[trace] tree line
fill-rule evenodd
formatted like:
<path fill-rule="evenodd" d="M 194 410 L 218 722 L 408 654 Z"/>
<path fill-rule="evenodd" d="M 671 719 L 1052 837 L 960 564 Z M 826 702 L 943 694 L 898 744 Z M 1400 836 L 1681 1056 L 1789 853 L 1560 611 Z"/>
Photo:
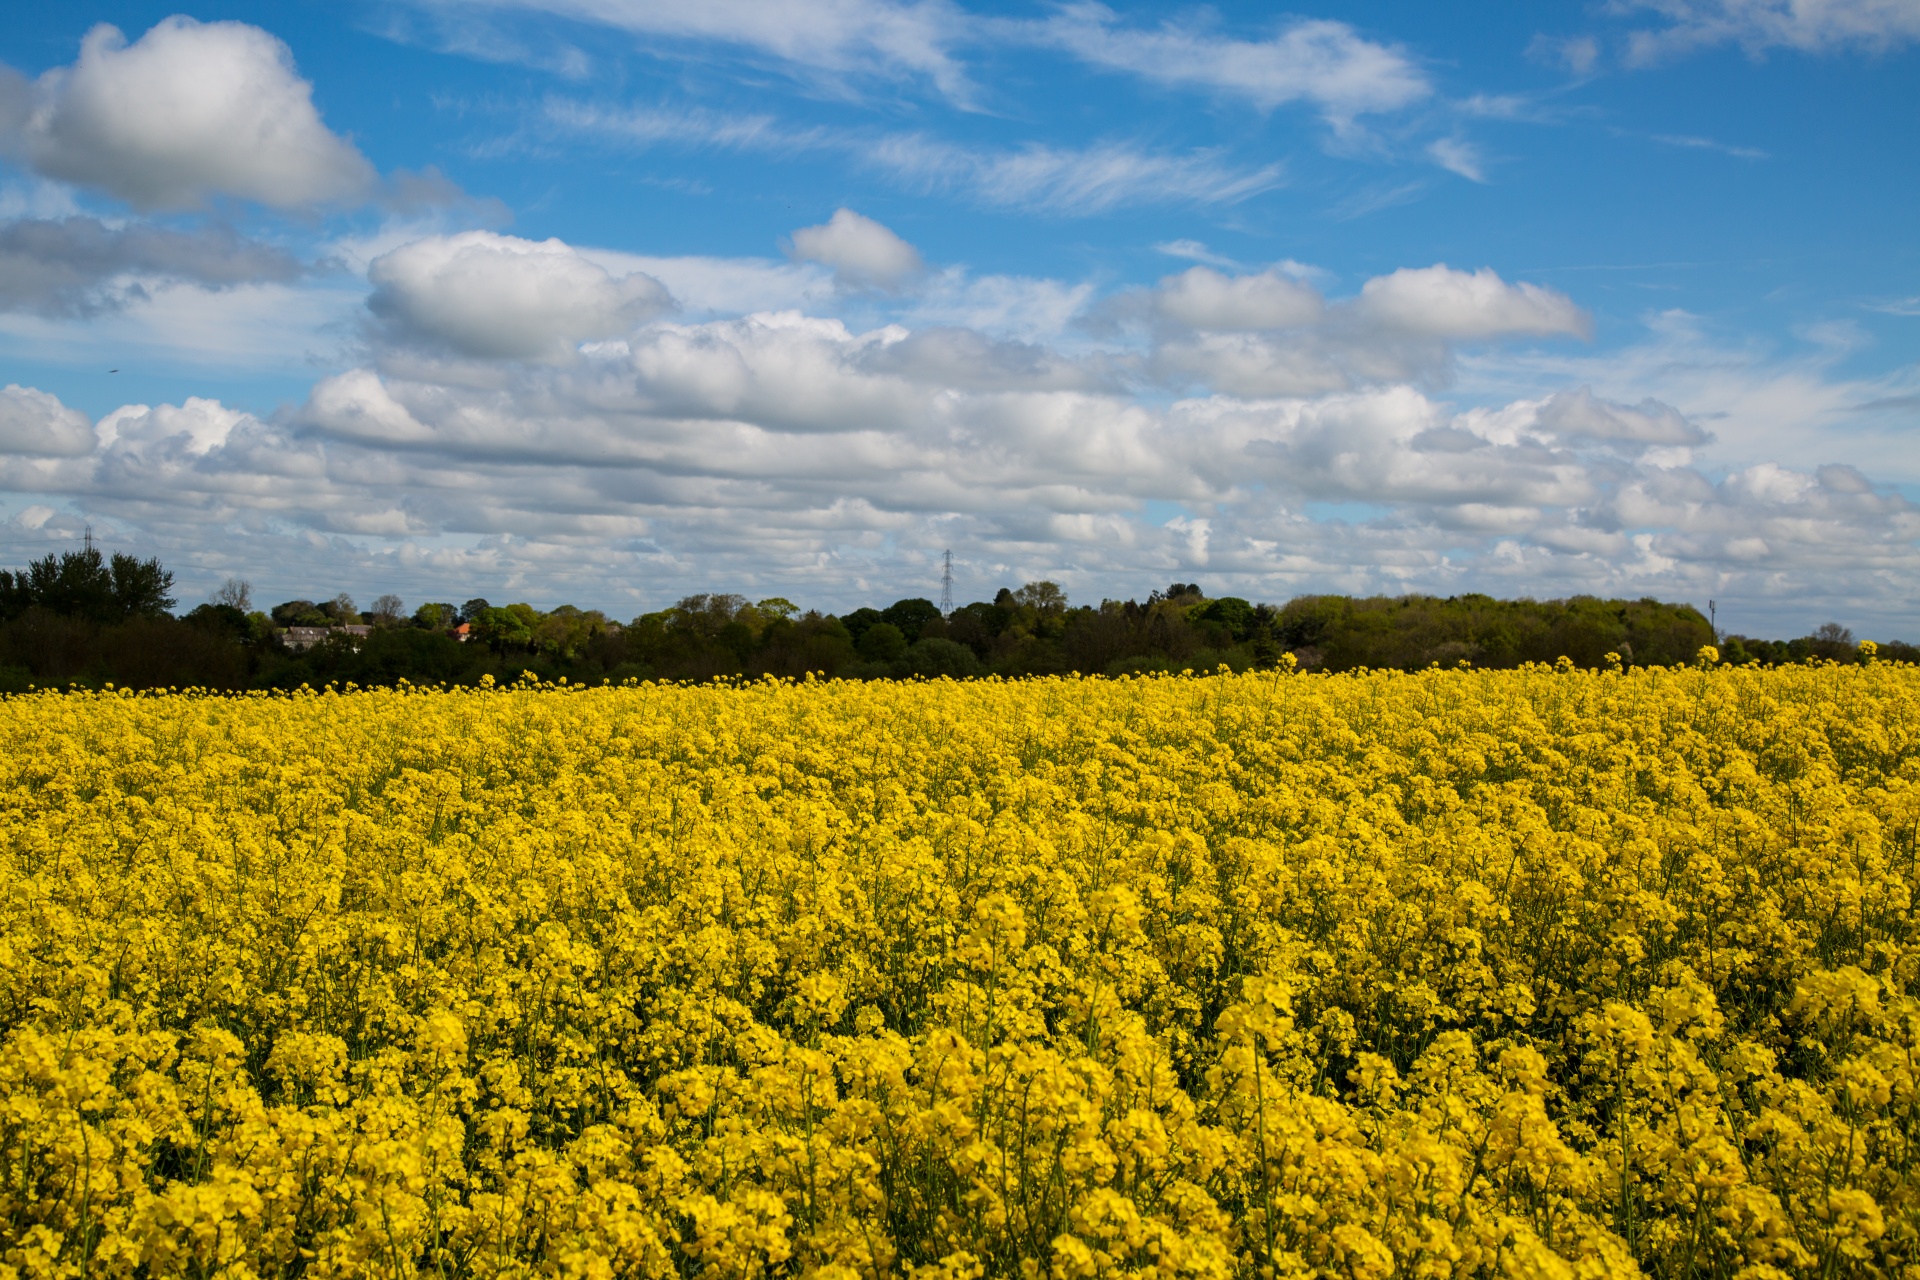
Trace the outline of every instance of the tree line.
<path fill-rule="evenodd" d="M 1503 600 L 1484 595 L 1369 597 L 1310 595 L 1275 604 L 1206 595 L 1197 583 L 1175 583 L 1137 599 L 1074 605 L 1052 581 L 1029 583 L 944 613 L 927 598 L 912 597 L 835 616 L 784 600 L 704 592 L 624 622 L 569 605 L 542 611 L 524 603 L 430 602 L 408 611 L 397 596 L 383 595 L 362 611 L 346 593 L 255 608 L 249 584 L 231 579 L 208 601 L 175 616 L 174 576 L 156 560 L 104 554 L 89 541 L 81 550 L 49 555 L 18 571 L 0 571 L 0 691 L 64 685 L 289 689 L 303 685 L 504 682 L 530 670 L 544 679 L 574 682 L 807 675 L 857 679 L 1101 674 L 1264 669 L 1290 664 L 1304 670 L 1411 669 L 1436 664 L 1499 668 L 1566 658 L 1583 667 L 1601 667 L 1612 653 L 1627 665 L 1684 664 L 1717 638 L 1707 618 L 1692 606 L 1649 600 Z M 1812 635 L 1787 641 L 1720 636 L 1723 661 L 1777 664 L 1809 659 L 1853 660 L 1857 649 L 1846 629 L 1830 623 Z M 1914 661 L 1920 649 L 1892 641 L 1879 646 L 1882 659 Z"/>

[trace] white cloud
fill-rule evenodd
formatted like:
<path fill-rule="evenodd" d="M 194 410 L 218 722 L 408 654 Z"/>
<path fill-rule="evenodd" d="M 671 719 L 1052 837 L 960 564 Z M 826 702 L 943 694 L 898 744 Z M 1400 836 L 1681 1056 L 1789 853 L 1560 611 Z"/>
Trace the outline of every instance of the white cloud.
<path fill-rule="evenodd" d="M 1633 407 L 1596 398 L 1589 387 L 1583 387 L 1554 394 L 1540 406 L 1535 424 L 1562 441 L 1613 441 L 1645 445 L 1694 446 L 1705 443 L 1712 438 L 1673 408 L 1649 397 Z"/>
<path fill-rule="evenodd" d="M 1092 65 L 1128 73 L 1169 86 L 1200 89 L 1243 100 L 1263 110 L 1294 102 L 1309 102 L 1335 121 L 1347 121 L 1360 114 L 1395 110 L 1427 97 L 1432 90 L 1421 70 L 1401 51 L 1362 38 L 1346 23 L 1323 20 L 1298 21 L 1267 40 L 1243 40 L 1172 22 L 1150 31 L 1120 26 L 1118 16 L 1102 4 L 1082 3 L 1067 6 L 1060 14 L 1032 28 L 1036 38 L 1060 47 Z"/>
<path fill-rule="evenodd" d="M 662 283 L 640 271 L 617 277 L 555 238 L 540 242 L 476 231 L 421 239 L 384 254 L 370 264 L 368 275 L 375 288 L 368 307 L 404 337 L 442 344 L 459 353 L 480 358 L 535 359 L 561 357 L 580 341 L 613 337 L 670 308 L 671 299 Z"/>
<path fill-rule="evenodd" d="M 1442 168 L 1475 182 L 1486 183 L 1486 163 L 1475 144 L 1458 138 L 1442 138 L 1431 143 L 1427 149 L 1429 157 Z"/>
<path fill-rule="evenodd" d="M 1231 204 L 1280 185 L 1283 171 L 1277 163 L 1254 167 L 1233 164 L 1208 151 L 1173 154 L 1152 152 L 1128 142 L 1107 142 L 1084 149 L 1059 149 L 1035 144 L 1013 151 L 984 151 L 961 147 L 917 135 L 889 135 L 863 151 L 863 161 L 931 191 L 958 189 L 989 205 L 1025 208 L 1070 215 L 1094 215 L 1125 205 L 1168 203 Z"/>
<path fill-rule="evenodd" d="M 1222 268 L 1236 269 L 1240 264 L 1230 258 L 1210 251 L 1203 242 L 1192 239 L 1179 239 L 1153 245 L 1155 251 L 1165 255 Z"/>
<path fill-rule="evenodd" d="M 796 229 L 792 234 L 793 257 L 831 267 L 842 282 L 854 288 L 898 289 L 921 275 L 926 267 L 917 250 L 886 226 L 846 208 L 837 209 L 827 224 Z"/>
<path fill-rule="evenodd" d="M 1710 138 L 1690 135 L 1654 134 L 1652 140 L 1663 145 L 1688 149 L 1712 151 L 1742 159 L 1761 160 L 1769 158 L 1769 153 L 1762 149 L 1725 144 Z"/>
<path fill-rule="evenodd" d="M 1528 47 L 1528 55 L 1541 62 L 1560 65 L 1577 78 L 1592 74 L 1600 59 L 1601 48 L 1598 40 L 1591 36 L 1551 37 L 1543 34 L 1535 37 Z"/>
<path fill-rule="evenodd" d="M 200 457 L 225 444 L 237 426 L 252 421 L 251 416 L 208 398 L 190 397 L 180 406 L 127 405 L 110 412 L 99 422 L 96 432 L 101 445 L 110 448 L 114 446 L 170 449 Z"/>
<path fill-rule="evenodd" d="M 1776 47 L 1818 54 L 1853 48 L 1877 53 L 1920 39 L 1920 7 L 1908 0 L 1614 0 L 1613 9 L 1623 12 L 1649 12 L 1666 21 L 1664 26 L 1629 33 L 1628 60 L 1642 65 L 1700 48 L 1733 43 L 1754 56 Z"/>
<path fill-rule="evenodd" d="M 1232 204 L 1281 185 L 1284 171 L 1279 164 L 1238 165 L 1212 149 L 1169 154 L 1123 140 L 1108 140 L 1083 148 L 1062 148 L 1036 144 L 1010 149 L 965 146 L 917 133 L 875 133 L 867 130 L 824 128 L 792 129 L 765 115 L 729 116 L 702 110 L 643 109 L 616 111 L 564 99 L 547 101 L 540 116 L 546 128 L 637 146 L 707 146 L 759 152 L 782 158 L 821 153 L 841 154 L 860 167 L 879 170 L 919 193 L 957 193 L 985 206 L 1029 209 L 1067 215 L 1095 215 L 1123 206 L 1171 203 Z"/>
<path fill-rule="evenodd" d="M 1318 290 L 1277 270 L 1231 277 L 1204 266 L 1198 266 L 1162 280 L 1157 289 L 1156 306 L 1161 314 L 1174 321 L 1202 331 L 1270 330 L 1308 326 L 1319 320 L 1324 309 Z"/>
<path fill-rule="evenodd" d="M 1592 328 L 1588 316 L 1563 294 L 1531 283 L 1508 284 L 1489 268 L 1468 274 L 1441 264 L 1426 268 L 1406 268 L 1366 281 L 1357 306 L 1373 322 L 1412 333 L 1452 339 L 1482 339 L 1505 335 L 1552 336 L 1559 335 L 1588 336 Z"/>
<path fill-rule="evenodd" d="M 0 310 L 18 310 L 56 316 L 83 316 L 116 309 L 147 297 L 149 285 L 180 280 L 210 289 L 260 281 L 290 281 L 304 273 L 303 264 L 282 249 L 244 239 L 226 228 L 207 227 L 184 233 L 139 223 L 112 227 L 94 218 L 76 216 L 59 219 L 22 219 L 0 223 Z"/>
<path fill-rule="evenodd" d="M 733 316 L 760 310 L 820 310 L 832 306 L 838 296 L 831 273 L 816 264 L 769 259 L 695 256 L 660 257 L 623 253 L 579 245 L 575 251 L 615 275 L 644 273 L 662 282 L 684 313 L 695 318 L 724 315 Z"/>
<path fill-rule="evenodd" d="M 689 40 L 741 47 L 798 71 L 835 78 L 850 76 L 924 77 L 950 96 L 963 99 L 969 91 L 965 75 L 948 50 L 964 31 L 965 15 L 944 0 L 898 3 L 888 0 L 791 0 L 775 5 L 752 0 L 711 0 L 695 5 L 671 0 L 491 0 L 495 7 L 542 11 L 611 27 L 645 37 Z"/>
<path fill-rule="evenodd" d="M 0 390 L 0 453 L 56 457 L 84 455 L 93 449 L 95 441 L 92 425 L 85 415 L 66 407 L 55 397 L 36 389 L 10 384 Z"/>
<path fill-rule="evenodd" d="M 1602 352 L 1539 349 L 1476 352 L 1459 360 L 1455 381 L 1460 392 L 1488 402 L 1536 396 L 1538 387 L 1590 385 L 1615 402 L 1654 400 L 1673 407 L 1690 422 L 1710 426 L 1715 438 L 1707 450 L 1722 465 L 1744 465 L 1763 457 L 1807 472 L 1830 461 L 1869 463 L 1883 480 L 1910 484 L 1920 480 L 1920 460 L 1905 445 L 1903 412 L 1920 403 L 1920 369 L 1908 367 L 1875 377 L 1843 376 L 1836 371 L 1850 353 L 1814 343 L 1800 351 L 1754 340 L 1731 342 L 1713 335 L 1699 319 L 1680 311 L 1649 313 L 1643 339 Z"/>
<path fill-rule="evenodd" d="M 1920 571 L 1920 512 L 1850 467 L 1839 436 L 1802 438 L 1803 457 L 1785 457 L 1743 417 L 1773 393 L 1782 421 L 1838 422 L 1870 389 L 1825 385 L 1812 365 L 1792 384 L 1741 382 L 1734 362 L 1672 321 L 1661 346 L 1600 355 L 1534 347 L 1459 360 L 1451 344 L 1579 333 L 1584 318 L 1563 295 L 1440 267 L 1381 276 L 1350 296 L 1322 299 L 1291 266 L 1235 275 L 1199 267 L 1123 297 L 1133 309 L 1104 331 L 1073 327 L 1092 286 L 937 270 L 909 297 L 839 294 L 821 266 L 760 260 L 652 259 L 477 235 L 379 244 L 378 288 L 423 310 L 368 330 L 365 362 L 316 383 L 300 407 L 262 418 L 210 400 L 123 407 L 93 425 L 48 395 L 17 387 L 0 396 L 2 432 L 0 491 L 135 533 L 145 548 L 207 577 L 304 573 L 284 594 L 346 589 L 642 608 L 696 589 L 761 589 L 828 606 L 925 590 L 906 581 L 948 545 L 967 561 L 961 591 L 1056 575 L 1080 596 L 1138 593 L 1143 583 L 1200 574 L 1210 590 L 1270 599 L 1309 589 L 1641 594 L 1747 601 L 1747 609 L 1884 609 L 1886 580 Z M 559 308 L 525 331 L 446 331 L 459 302 L 511 294 L 523 258 L 533 258 L 533 289 L 586 263 L 574 309 Z M 688 304 L 673 322 L 622 315 L 616 286 L 635 275 L 673 282 Z M 794 301 L 781 309 L 711 314 L 758 291 Z M 1677 388 L 1648 380 L 1691 365 L 1698 379 Z M 483 268 L 457 267 L 465 245 L 482 251 Z"/>
<path fill-rule="evenodd" d="M 32 166 L 43 175 L 100 189 L 143 209 L 193 209 L 222 194 L 286 209 L 361 198 L 373 188 L 374 171 L 354 145 L 327 129 L 312 102 L 312 86 L 295 72 L 287 46 L 261 29 L 236 22 L 203 23 L 178 15 L 160 22 L 131 47 L 112 26 L 98 25 L 84 37 L 76 64 L 44 74 L 34 87 L 32 110 L 19 125 L 19 142 Z"/>

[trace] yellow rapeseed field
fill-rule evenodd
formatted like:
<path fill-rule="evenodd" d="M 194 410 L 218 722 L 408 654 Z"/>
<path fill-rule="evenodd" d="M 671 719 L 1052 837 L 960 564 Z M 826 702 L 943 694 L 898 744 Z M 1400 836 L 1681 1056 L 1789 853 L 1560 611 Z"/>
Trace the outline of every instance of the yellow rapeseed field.
<path fill-rule="evenodd" d="M 1911 1277 L 1920 1275 L 1914 896 L 1920 805 L 1920 670 L 1873 663 L 1784 669 L 1273 674 L 1188 678 L 205 695 L 39 694 L 0 701 L 0 1276 L 1104 1276 Z"/>

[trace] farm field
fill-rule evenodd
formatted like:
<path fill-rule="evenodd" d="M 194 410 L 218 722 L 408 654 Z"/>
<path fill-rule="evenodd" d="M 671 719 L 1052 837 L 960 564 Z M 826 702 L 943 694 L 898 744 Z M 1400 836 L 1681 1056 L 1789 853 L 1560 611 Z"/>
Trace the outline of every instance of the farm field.
<path fill-rule="evenodd" d="M 0 772 L 0 1276 L 1261 1276 L 1920 1276 L 1915 890 L 1920 814 L 1920 668 L 1885 665 L 1139 679 L 374 691 L 234 697 L 35 694 L 5 699 Z"/>

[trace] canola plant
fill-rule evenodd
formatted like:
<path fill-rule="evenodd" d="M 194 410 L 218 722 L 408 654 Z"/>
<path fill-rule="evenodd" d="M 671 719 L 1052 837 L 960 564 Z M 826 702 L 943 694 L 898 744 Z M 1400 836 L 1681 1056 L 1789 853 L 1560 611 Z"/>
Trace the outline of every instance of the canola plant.
<path fill-rule="evenodd" d="M 354 691 L 274 696 L 30 694 L 0 705 L 0 1277 L 1353 1277 L 1911 1277 L 1920 1274 L 1914 907 L 1920 807 L 1920 670 L 1884 664 L 1712 670 L 1700 668 L 907 683 Z"/>

